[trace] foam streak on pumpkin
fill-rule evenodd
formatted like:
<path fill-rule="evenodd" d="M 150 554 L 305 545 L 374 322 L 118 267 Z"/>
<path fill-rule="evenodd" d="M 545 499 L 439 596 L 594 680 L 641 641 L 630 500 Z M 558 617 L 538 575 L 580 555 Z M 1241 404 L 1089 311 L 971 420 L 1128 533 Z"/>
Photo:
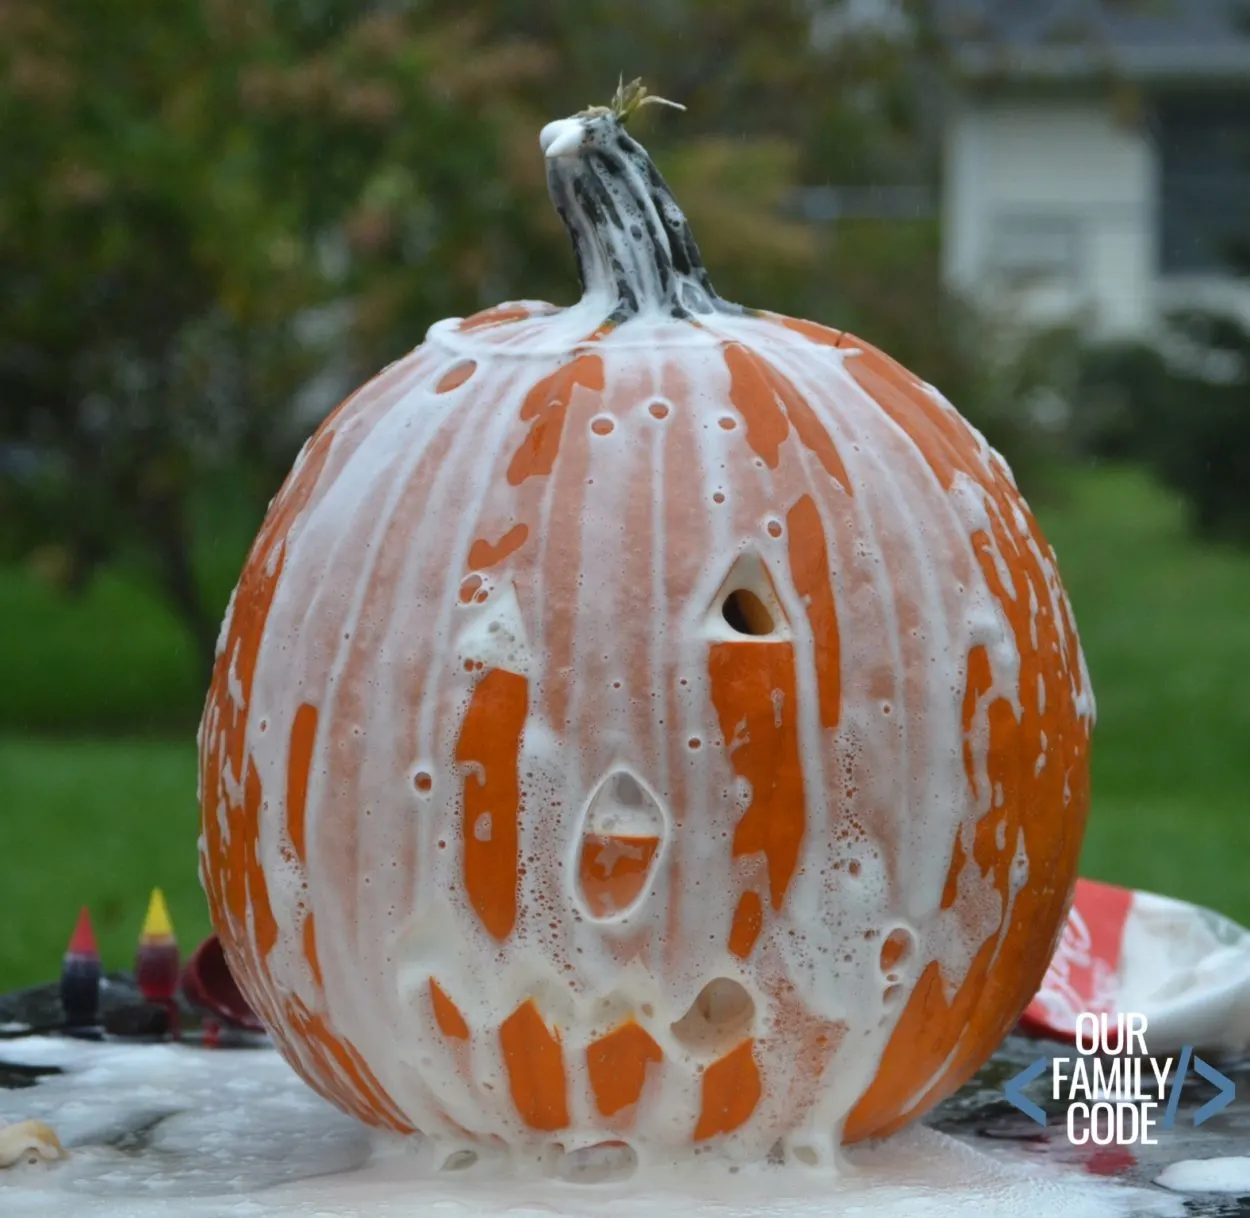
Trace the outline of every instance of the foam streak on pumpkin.
<path fill-rule="evenodd" d="M 780 1139 L 803 1160 L 829 1161 L 839 1141 L 886 1133 L 917 1117 L 971 1076 L 1012 1024 L 1042 977 L 1070 899 L 1087 810 L 1092 691 L 1054 557 L 1001 459 L 940 394 L 861 339 L 811 323 L 729 304 L 714 293 L 682 211 L 618 113 L 595 110 L 549 125 L 540 135 L 553 200 L 572 236 L 585 295 L 570 309 L 523 301 L 432 326 L 424 343 L 342 404 L 308 443 L 269 511 L 227 612 L 200 734 L 201 874 L 232 971 L 293 1067 L 320 1093 L 366 1122 L 400 1131 L 579 1147 L 623 1139 L 643 1155 L 708 1142 L 735 1156 L 761 1156 Z"/>

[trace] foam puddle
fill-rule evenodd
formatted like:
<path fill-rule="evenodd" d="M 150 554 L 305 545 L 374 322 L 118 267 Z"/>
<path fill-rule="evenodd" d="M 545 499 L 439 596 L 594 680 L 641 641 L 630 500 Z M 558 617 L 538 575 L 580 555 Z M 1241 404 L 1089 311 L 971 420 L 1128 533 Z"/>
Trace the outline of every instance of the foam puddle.
<path fill-rule="evenodd" d="M 1188 1193 L 1223 1193 L 1250 1197 L 1250 1157 L 1231 1156 L 1199 1160 L 1187 1160 L 1170 1165 L 1156 1178 L 1158 1184 L 1171 1190 Z"/>
<path fill-rule="evenodd" d="M 0 1091 L 0 1124 L 37 1117 L 54 1127 L 72 1156 L 67 1163 L 0 1172 L 0 1213 L 6 1218 L 42 1218 L 72 1213 L 77 1218 L 304 1218 L 474 1218 L 507 1214 L 513 1218 L 815 1218 L 832 1214 L 918 1218 L 994 1218 L 1021 1213 L 1034 1218 L 1101 1218 L 1182 1215 L 1184 1204 L 1168 1192 L 1136 1189 L 1053 1166 L 989 1156 L 954 1138 L 920 1126 L 878 1145 L 849 1148 L 839 1174 L 804 1167 L 730 1166 L 706 1160 L 663 1168 L 613 1184 L 575 1184 L 551 1178 L 539 1162 L 506 1162 L 486 1155 L 458 1170 L 438 1170 L 447 1159 L 446 1148 L 376 1137 L 311 1093 L 275 1053 L 265 1050 L 207 1052 L 178 1046 L 118 1046 L 29 1037 L 3 1046 L 11 1062 L 62 1066 L 67 1072 L 24 1090 Z"/>

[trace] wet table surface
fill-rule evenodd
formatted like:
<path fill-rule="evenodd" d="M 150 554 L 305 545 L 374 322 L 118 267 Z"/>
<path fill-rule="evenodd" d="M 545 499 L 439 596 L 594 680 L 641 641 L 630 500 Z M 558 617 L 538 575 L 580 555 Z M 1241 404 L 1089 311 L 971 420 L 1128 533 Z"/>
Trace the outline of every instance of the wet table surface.
<path fill-rule="evenodd" d="M 1011 1035 L 977 1076 L 927 1118 L 928 1125 L 975 1144 L 982 1152 L 1034 1156 L 1148 1188 L 1168 1166 L 1185 1161 L 1250 1155 L 1250 1055 L 1235 1060 L 1204 1052 L 1201 1056 L 1233 1082 L 1237 1091 L 1233 1103 L 1195 1129 L 1192 1115 L 1217 1093 L 1191 1070 L 1185 1078 L 1173 1128 L 1154 1131 L 1155 1144 L 1129 1147 L 1072 1145 L 1067 1137 L 1066 1104 L 1045 1098 L 1051 1074 L 1049 1060 L 1055 1056 L 1071 1057 L 1076 1051 L 1069 1046 Z M 1048 1124 L 1042 1127 L 1004 1099 L 1003 1085 L 1041 1057 L 1049 1059 L 1046 1072 L 1025 1093 L 1047 1112 Z M 1186 1199 L 1187 1210 L 1197 1218 L 1250 1218 L 1250 1191 L 1244 1196 L 1195 1195 Z"/>
<path fill-rule="evenodd" d="M 1066 1104 L 1046 1098 L 1050 1069 L 1026 1093 L 1048 1113 L 1044 1128 L 1011 1105 L 1004 1096 L 1003 1085 L 1041 1057 L 1072 1056 L 1072 1047 L 1011 1035 L 976 1077 L 926 1118 L 926 1125 L 972 1144 L 982 1153 L 1011 1159 L 1032 1158 L 1151 1189 L 1163 1169 L 1179 1162 L 1250 1155 L 1250 1054 L 1234 1059 L 1205 1053 L 1201 1056 L 1235 1083 L 1236 1097 L 1228 1107 L 1195 1128 L 1192 1115 L 1215 1095 L 1215 1089 L 1190 1070 L 1184 1083 L 1173 1128 L 1156 1131 L 1156 1144 L 1129 1147 L 1072 1145 L 1067 1135 Z M 35 1087 L 44 1076 L 58 1073 L 57 1067 L 5 1060 L 4 1041 L 33 1033 L 54 1034 L 61 1019 L 57 988 L 50 985 L 0 997 L 0 1089 Z M 110 1040 L 161 1041 L 171 1013 L 145 1006 L 127 974 L 111 974 L 102 986 L 102 1012 Z M 1250 1218 L 1250 1191 L 1244 1196 L 1209 1194 L 1177 1195 L 1193 1218 Z M 181 1041 L 190 1046 L 203 1043 L 204 1028 L 196 1013 L 185 1005 L 176 1009 Z M 266 1038 L 226 1030 L 219 1043 L 234 1046 L 267 1046 Z M 142 1139 L 144 1130 L 116 1130 L 118 1139 Z"/>

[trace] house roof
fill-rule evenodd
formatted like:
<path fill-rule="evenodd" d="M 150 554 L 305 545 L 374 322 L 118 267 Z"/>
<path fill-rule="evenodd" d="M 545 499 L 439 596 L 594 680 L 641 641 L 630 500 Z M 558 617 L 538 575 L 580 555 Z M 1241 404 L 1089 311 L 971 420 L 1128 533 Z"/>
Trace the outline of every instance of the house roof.
<path fill-rule="evenodd" d="M 971 78 L 1055 80 L 1109 73 L 1144 82 L 1250 79 L 1250 0 L 930 0 L 935 29 L 959 74 Z"/>

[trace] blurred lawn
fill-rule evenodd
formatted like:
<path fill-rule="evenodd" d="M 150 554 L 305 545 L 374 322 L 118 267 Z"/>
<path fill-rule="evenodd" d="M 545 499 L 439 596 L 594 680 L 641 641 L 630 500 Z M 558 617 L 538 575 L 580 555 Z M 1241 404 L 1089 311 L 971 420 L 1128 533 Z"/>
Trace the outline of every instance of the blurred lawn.
<path fill-rule="evenodd" d="M 200 698 L 193 650 L 182 624 L 147 589 L 112 572 L 103 572 L 80 598 L 59 597 L 33 575 L 0 566 L 0 637 L 5 638 L 3 677 L 0 681 L 0 732 L 108 735 L 153 731 L 166 736 L 176 732 L 194 732 Z"/>
<path fill-rule="evenodd" d="M 58 740 L 0 737 L 0 822 L 3 846 L 0 850 L 0 992 L 28 983 L 54 979 L 80 904 L 89 903 L 105 968 L 129 968 L 152 886 L 163 887 L 180 945 L 189 952 L 208 931 L 207 910 L 196 874 L 197 826 L 194 740 Z"/>
<path fill-rule="evenodd" d="M 0 567 L 0 656 L 0 734 L 73 735 L 194 735 L 203 699 L 195 652 L 183 625 L 143 581 L 112 570 L 101 572 L 79 598 L 57 595 L 31 571 Z M 191 505 L 197 538 L 194 559 L 211 617 L 223 612 L 258 523 L 265 499 L 226 474 L 206 483 Z"/>
<path fill-rule="evenodd" d="M 1062 476 L 1059 495 L 1038 510 L 1060 559 L 1093 676 L 1099 714 L 1094 751 L 1094 805 L 1082 874 L 1192 899 L 1250 924 L 1250 604 L 1250 555 L 1200 548 L 1186 537 L 1181 506 L 1133 470 L 1070 471 Z M 164 886 L 181 942 L 190 948 L 208 929 L 196 872 L 194 725 L 196 703 L 191 658 L 176 622 L 117 578 L 103 581 L 78 605 L 55 599 L 26 574 L 0 570 L 0 636 L 7 640 L 4 678 L 0 683 L 0 724 L 74 727 L 126 722 L 177 729 L 174 739 L 50 739 L 8 734 L 0 738 L 0 901 L 6 914 L 0 933 L 0 990 L 54 975 L 79 903 L 91 903 L 107 967 L 128 965 L 151 885 Z"/>
<path fill-rule="evenodd" d="M 1198 546 L 1187 536 L 1183 505 L 1134 470 L 1072 471 L 1064 482 L 1065 500 L 1037 513 L 1057 553 L 1091 671 L 1098 712 L 1093 748 L 1093 802 L 1081 874 L 1172 895 L 1214 907 L 1250 927 L 1250 553 Z"/>

